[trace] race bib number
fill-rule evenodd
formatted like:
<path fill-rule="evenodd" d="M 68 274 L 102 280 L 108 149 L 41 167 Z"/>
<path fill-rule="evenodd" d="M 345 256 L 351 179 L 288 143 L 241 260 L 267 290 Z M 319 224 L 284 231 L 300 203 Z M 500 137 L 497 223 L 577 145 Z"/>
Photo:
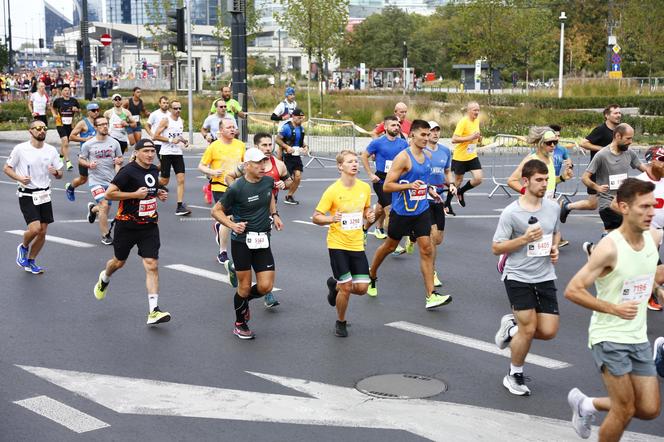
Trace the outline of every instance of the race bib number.
<path fill-rule="evenodd" d="M 71 125 L 73 120 L 73 117 L 62 117 L 61 120 L 63 125 Z"/>
<path fill-rule="evenodd" d="M 617 190 L 623 182 L 627 179 L 628 175 L 626 174 L 617 174 L 615 175 L 610 175 L 609 178 L 609 190 Z"/>
<path fill-rule="evenodd" d="M 623 284 L 622 295 L 622 302 L 631 301 L 641 301 L 645 302 L 651 294 L 654 280 L 654 275 L 641 275 L 639 276 L 625 280 Z"/>
<path fill-rule="evenodd" d="M 384 172 L 387 173 L 388 173 L 391 168 L 393 161 L 391 160 L 387 160 L 385 161 Z"/>
<path fill-rule="evenodd" d="M 300 151 L 301 147 L 297 146 L 293 146 L 293 153 L 290 155 L 295 156 L 300 156 Z"/>
<path fill-rule="evenodd" d="M 411 202 L 412 201 L 420 201 L 426 199 L 427 191 L 427 187 L 425 186 L 418 189 L 409 189 L 409 194 Z"/>
<path fill-rule="evenodd" d="M 555 199 L 555 190 L 551 189 L 553 190 L 547 190 L 545 193 L 545 198 L 548 199 Z"/>
<path fill-rule="evenodd" d="M 135 122 L 139 122 L 140 120 L 140 115 L 132 115 L 131 117 L 131 121 Z"/>
<path fill-rule="evenodd" d="M 475 153 L 476 149 L 476 144 L 469 144 L 466 149 L 466 151 L 468 154 L 472 154 Z"/>
<path fill-rule="evenodd" d="M 96 201 L 98 201 L 105 197 L 105 191 L 104 187 L 100 185 L 95 185 L 97 186 L 94 186 L 90 189 L 93 197 Z"/>
<path fill-rule="evenodd" d="M 139 205 L 138 217 L 146 217 L 153 216 L 156 212 L 157 202 L 156 198 L 148 198 L 150 199 L 140 200 Z"/>
<path fill-rule="evenodd" d="M 553 234 L 542 235 L 544 236 L 539 240 L 527 244 L 527 257 L 545 257 L 550 255 L 551 248 L 552 244 Z"/>
<path fill-rule="evenodd" d="M 249 249 L 264 249 L 269 247 L 269 239 L 267 233 L 261 232 L 248 232 L 246 235 L 246 244 Z"/>
<path fill-rule="evenodd" d="M 35 205 L 39 205 L 47 203 L 51 201 L 51 199 L 50 190 L 44 190 L 40 191 L 37 191 L 32 193 L 33 204 Z"/>
<path fill-rule="evenodd" d="M 360 230 L 363 226 L 362 212 L 357 212 L 355 213 L 343 213 L 341 219 L 341 226 L 342 230 Z"/>

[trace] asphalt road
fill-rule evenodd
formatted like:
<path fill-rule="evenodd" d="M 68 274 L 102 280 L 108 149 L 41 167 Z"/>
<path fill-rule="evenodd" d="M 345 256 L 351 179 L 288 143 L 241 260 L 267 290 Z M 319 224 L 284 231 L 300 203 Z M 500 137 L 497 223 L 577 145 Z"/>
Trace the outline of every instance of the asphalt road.
<path fill-rule="evenodd" d="M 571 419 L 565 395 L 574 385 L 591 395 L 604 395 L 604 389 L 586 345 L 589 312 L 563 299 L 564 286 L 586 259 L 580 247 L 583 241 L 600 237 L 599 217 L 571 215 L 562 233 L 572 243 L 562 250 L 557 268 L 561 322 L 560 332 L 554 341 L 533 343 L 531 353 L 548 358 L 546 363 L 525 365 L 533 396 L 527 398 L 511 396 L 500 383 L 510 365 L 506 356 L 490 352 L 495 332 L 500 318 L 510 308 L 489 247 L 500 211 L 512 200 L 500 195 L 488 200 L 489 182 L 468 195 L 468 207 L 457 209 L 457 218 L 448 218 L 445 241 L 439 251 L 438 268 L 444 292 L 452 294 L 455 302 L 436 311 L 425 311 L 418 256 L 389 257 L 379 271 L 378 298 L 352 297 L 349 310 L 350 336 L 344 340 L 333 336 L 335 310 L 327 305 L 325 282 L 330 273 L 324 228 L 307 224 L 322 192 L 337 176 L 334 169 L 306 169 L 297 207 L 278 204 L 286 228 L 272 236 L 281 305 L 270 311 L 254 300 L 250 325 L 257 337 L 252 341 L 239 341 L 233 334 L 233 291 L 229 285 L 200 275 L 208 271 L 213 278 L 226 273 L 216 261 L 209 212 L 199 191 L 204 181 L 194 169 L 199 161 L 192 155 L 188 159 L 186 202 L 193 206 L 191 218 L 174 217 L 175 200 L 160 205 L 160 306 L 173 314 L 173 321 L 156 328 L 145 327 L 147 306 L 142 265 L 135 253 L 111 281 L 108 297 L 100 302 L 92 296 L 92 286 L 113 249 L 99 243 L 98 228 L 83 221 L 89 192 L 81 190 L 72 204 L 59 189 L 53 192 L 56 222 L 49 227 L 49 235 L 92 245 L 81 247 L 48 241 L 37 262 L 49 270 L 37 277 L 18 269 L 13 261 L 19 237 L 6 231 L 25 229 L 10 179 L 0 179 L 0 250 L 0 306 L 0 441 L 138 440 L 373 441 L 467 440 L 576 440 L 571 425 L 548 431 L 548 424 Z M 389 373 L 409 373 L 434 377 L 447 383 L 447 391 L 425 400 L 374 399 L 352 390 L 358 381 L 368 376 Z M 645 434 L 641 441 L 664 435 L 664 418 L 649 422 L 633 421 L 629 430 Z M 650 340 L 664 334 L 664 312 L 649 312 Z M 380 241 L 370 235 L 367 253 L 370 258 Z M 60 189 L 76 173 L 69 172 L 53 186 Z M 0 142 L 3 163 L 13 145 Z M 167 268 L 178 265 L 198 274 Z M 478 408 L 452 409 L 454 403 Z M 406 326 L 430 336 L 407 331 Z"/>

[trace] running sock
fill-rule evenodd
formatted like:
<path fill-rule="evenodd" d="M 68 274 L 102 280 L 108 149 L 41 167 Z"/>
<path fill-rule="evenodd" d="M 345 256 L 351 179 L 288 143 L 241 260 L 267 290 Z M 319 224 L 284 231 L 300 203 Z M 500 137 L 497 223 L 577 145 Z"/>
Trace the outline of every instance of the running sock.
<path fill-rule="evenodd" d="M 248 303 L 247 299 L 243 298 L 236 292 L 234 296 L 234 305 L 236 317 L 236 323 L 245 323 L 245 313 L 248 307 Z"/>
<path fill-rule="evenodd" d="M 515 336 L 518 332 L 518 326 L 512 326 L 508 331 L 509 337 L 511 338 Z"/>
<path fill-rule="evenodd" d="M 594 414 L 598 412 L 593 403 L 593 398 L 589 397 L 585 397 L 587 398 L 584 398 L 580 405 L 580 415 L 585 416 L 589 414 Z"/>
<path fill-rule="evenodd" d="M 459 194 L 463 194 L 467 191 L 475 187 L 475 186 L 472 185 L 470 180 L 469 180 L 459 189 L 457 193 Z"/>
<path fill-rule="evenodd" d="M 516 366 L 512 364 L 510 364 L 510 374 L 511 376 L 517 373 L 523 373 L 523 366 Z"/>
<path fill-rule="evenodd" d="M 105 283 L 109 283 L 110 281 L 110 277 L 107 276 L 105 270 L 103 270 L 101 274 L 101 280 Z"/>
<path fill-rule="evenodd" d="M 446 206 L 450 207 L 453 198 L 453 194 L 452 193 L 448 191 L 447 193 L 447 197 L 445 203 Z"/>
<path fill-rule="evenodd" d="M 158 294 L 148 294 L 149 307 L 149 311 L 152 312 L 158 305 Z"/>
<path fill-rule="evenodd" d="M 263 294 L 260 294 L 257 287 L 257 284 L 253 284 L 250 290 L 249 299 L 250 300 L 259 298 L 263 296 Z"/>

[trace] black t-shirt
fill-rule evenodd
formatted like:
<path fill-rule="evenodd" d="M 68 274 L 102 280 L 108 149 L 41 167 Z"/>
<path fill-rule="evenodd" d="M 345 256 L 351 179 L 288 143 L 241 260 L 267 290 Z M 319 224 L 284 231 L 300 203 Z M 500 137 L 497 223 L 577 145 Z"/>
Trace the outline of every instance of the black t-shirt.
<path fill-rule="evenodd" d="M 61 118 L 62 124 L 60 125 L 71 125 L 73 121 L 73 116 L 74 114 L 73 107 L 80 109 L 80 105 L 76 98 L 71 97 L 68 99 L 61 97 L 57 97 L 53 102 L 53 108 L 57 111 Z"/>
<path fill-rule="evenodd" d="M 613 130 L 609 128 L 605 123 L 603 123 L 592 130 L 592 131 L 586 138 L 589 142 L 600 147 L 604 147 L 612 143 L 613 139 Z M 596 153 L 595 151 L 591 151 L 591 160 Z"/>
<path fill-rule="evenodd" d="M 157 196 L 158 184 L 158 168 L 152 164 L 146 169 L 142 167 L 136 162 L 132 161 L 120 169 L 114 178 L 111 183 L 115 185 L 123 192 L 133 192 L 142 187 L 148 187 L 148 195 L 143 199 L 131 199 L 119 201 L 119 206 L 115 217 L 116 221 L 126 222 L 142 226 L 158 222 L 157 204 L 158 202 Z"/>

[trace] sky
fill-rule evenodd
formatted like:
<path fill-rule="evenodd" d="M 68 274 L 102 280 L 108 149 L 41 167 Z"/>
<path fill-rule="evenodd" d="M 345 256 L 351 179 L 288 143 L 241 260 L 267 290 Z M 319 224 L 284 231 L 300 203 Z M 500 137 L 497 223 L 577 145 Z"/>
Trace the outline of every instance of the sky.
<path fill-rule="evenodd" d="M 10 5 L 12 26 L 12 43 L 14 48 L 18 49 L 22 43 L 33 41 L 36 45 L 38 38 L 44 38 L 44 0 L 0 0 L 4 8 L 0 6 L 0 35 L 3 41 L 6 33 L 7 21 L 5 17 L 6 13 L 7 3 L 11 1 Z M 73 1 L 69 0 L 48 0 L 49 4 L 62 13 L 67 17 L 72 18 Z"/>

